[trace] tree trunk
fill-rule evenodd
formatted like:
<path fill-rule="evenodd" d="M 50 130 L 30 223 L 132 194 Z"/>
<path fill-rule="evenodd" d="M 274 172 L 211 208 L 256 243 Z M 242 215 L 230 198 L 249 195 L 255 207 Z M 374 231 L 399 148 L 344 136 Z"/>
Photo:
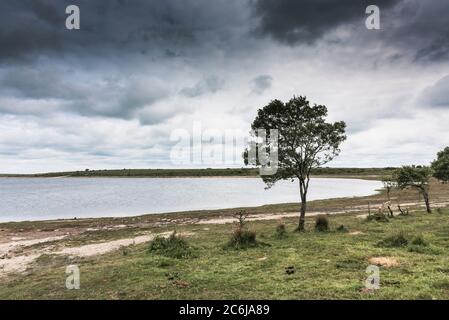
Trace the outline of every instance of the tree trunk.
<path fill-rule="evenodd" d="M 432 213 L 432 211 L 430 207 L 429 195 L 428 195 L 427 191 L 424 190 L 423 193 L 423 195 L 426 207 L 427 213 Z"/>
<path fill-rule="evenodd" d="M 306 196 L 304 195 L 302 196 L 301 197 L 301 201 L 300 216 L 299 220 L 298 231 L 301 232 L 305 230 L 305 216 L 307 204 L 306 201 Z"/>
<path fill-rule="evenodd" d="M 394 214 L 391 208 L 390 204 L 388 204 L 387 208 L 388 208 L 390 215 L 390 217 L 394 217 Z"/>
<path fill-rule="evenodd" d="M 301 202 L 300 213 L 299 222 L 297 230 L 299 232 L 301 232 L 305 230 L 305 216 L 307 205 L 306 201 L 307 191 L 307 187 L 305 181 L 300 179 L 299 181 L 300 187 L 300 194 Z"/>

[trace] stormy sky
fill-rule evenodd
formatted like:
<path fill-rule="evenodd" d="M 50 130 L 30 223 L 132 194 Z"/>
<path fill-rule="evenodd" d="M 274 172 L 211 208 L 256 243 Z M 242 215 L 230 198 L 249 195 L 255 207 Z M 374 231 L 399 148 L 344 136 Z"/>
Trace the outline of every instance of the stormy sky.
<path fill-rule="evenodd" d="M 341 154 L 330 166 L 384 167 L 406 164 L 428 164 L 440 149 L 449 144 L 449 4 L 446 0 L 387 0 L 365 1 L 343 0 L 153 0 L 149 1 L 127 0 L 1 0 L 0 21 L 0 173 L 22 173 L 86 169 L 180 167 L 170 159 L 178 129 L 193 132 L 195 125 L 218 136 L 228 130 L 247 133 L 258 109 L 273 99 L 287 100 L 294 95 L 305 95 L 311 102 L 328 106 L 330 121 L 345 120 L 348 127 L 348 140 L 343 144 Z M 365 8 L 371 4 L 378 5 L 381 13 L 381 30 L 367 30 Z M 67 30 L 65 8 L 72 4 L 79 6 L 81 14 L 81 30 Z M 241 166 L 240 156 L 233 164 L 208 161 L 207 156 L 201 163 L 185 164 L 181 167 L 216 167 Z M 221 149 L 221 142 L 214 140 L 208 143 Z"/>

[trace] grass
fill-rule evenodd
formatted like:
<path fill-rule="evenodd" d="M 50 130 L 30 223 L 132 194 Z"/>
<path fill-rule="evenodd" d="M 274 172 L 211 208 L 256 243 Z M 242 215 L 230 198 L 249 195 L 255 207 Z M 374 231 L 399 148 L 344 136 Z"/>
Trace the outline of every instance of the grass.
<path fill-rule="evenodd" d="M 330 232 L 314 232 L 315 219 L 311 217 L 306 220 L 307 231 L 303 233 L 293 233 L 298 219 L 290 218 L 282 219 L 288 232 L 286 237 L 277 237 L 274 231 L 277 221 L 264 221 L 250 222 L 251 227 L 268 246 L 257 246 L 243 250 L 224 250 L 222 246 L 228 242 L 233 230 L 233 225 L 185 225 L 176 227 L 179 232 L 189 232 L 194 234 L 186 239 L 187 247 L 194 246 L 196 254 L 178 258 L 159 251 L 151 252 L 148 244 L 129 246 L 125 255 L 122 250 L 94 258 L 64 258 L 48 255 L 38 259 L 27 272 L 0 280 L 0 299 L 57 299 L 288 299 L 416 299 L 420 298 L 449 299 L 449 209 L 444 209 L 441 214 L 427 214 L 423 212 L 412 212 L 409 216 L 391 219 L 389 223 L 372 222 L 368 223 L 349 214 L 328 217 Z M 373 292 L 362 292 L 369 257 L 394 257 L 400 262 L 400 266 L 380 269 L 380 289 Z M 65 285 L 65 269 L 68 264 L 78 264 L 81 272 L 81 290 L 66 290 Z M 411 246 L 432 249 L 419 252 L 411 251 L 407 245 L 383 247 L 376 246 L 379 242 L 397 234 L 397 230 L 401 230 Z M 168 227 L 159 227 L 150 229 L 155 232 L 164 232 Z M 342 224 L 350 232 L 338 232 L 337 228 Z M 287 275 L 286 268 L 294 267 L 295 272 Z M 361 231 L 359 235 L 351 235 L 351 231 Z"/>
<path fill-rule="evenodd" d="M 393 235 L 391 235 L 380 241 L 377 244 L 378 247 L 391 248 L 405 247 L 408 243 L 407 236 L 404 232 L 400 232 Z"/>

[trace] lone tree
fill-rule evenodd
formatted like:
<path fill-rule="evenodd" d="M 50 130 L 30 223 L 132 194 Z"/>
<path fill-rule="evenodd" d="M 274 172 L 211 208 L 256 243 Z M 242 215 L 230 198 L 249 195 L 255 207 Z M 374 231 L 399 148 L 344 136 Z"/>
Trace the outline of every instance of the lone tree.
<path fill-rule="evenodd" d="M 345 122 L 326 123 L 325 119 L 327 115 L 327 108 L 323 105 L 310 105 L 305 96 L 294 97 L 286 103 L 279 100 L 274 100 L 258 111 L 257 115 L 251 126 L 253 133 L 259 129 L 271 130 L 269 129 L 278 129 L 278 139 L 276 148 L 278 155 L 278 167 L 276 173 L 261 176 L 268 189 L 280 180 L 293 180 L 298 178 L 301 204 L 299 222 L 297 231 L 303 231 L 304 229 L 307 199 L 311 170 L 319 167 L 329 162 L 340 153 L 339 145 L 346 139 L 345 130 L 346 126 Z M 251 146 L 244 151 L 245 164 L 248 164 L 248 156 Z M 269 138 L 264 147 L 268 149 L 272 143 Z"/>
<path fill-rule="evenodd" d="M 446 183 L 449 181 L 449 147 L 447 147 L 443 150 L 437 153 L 437 159 L 432 162 L 431 166 L 433 170 L 433 176 L 437 179 Z"/>
<path fill-rule="evenodd" d="M 432 172 L 430 168 L 425 166 L 421 167 L 413 166 L 404 166 L 401 168 L 397 169 L 394 175 L 394 179 L 398 187 L 402 189 L 409 188 L 413 188 L 418 190 L 423 197 L 425 202 L 427 212 L 432 213 L 430 206 L 429 197 L 429 179 L 431 178 Z"/>

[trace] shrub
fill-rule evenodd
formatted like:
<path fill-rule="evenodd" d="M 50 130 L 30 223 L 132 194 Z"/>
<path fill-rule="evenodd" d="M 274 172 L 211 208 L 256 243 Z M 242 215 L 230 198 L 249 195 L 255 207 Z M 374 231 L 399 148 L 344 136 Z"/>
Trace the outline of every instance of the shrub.
<path fill-rule="evenodd" d="M 387 217 L 384 213 L 380 212 L 377 212 L 377 213 L 370 215 L 367 216 L 366 220 L 369 221 L 386 222 L 388 222 L 389 221 Z"/>
<path fill-rule="evenodd" d="M 256 237 L 256 232 L 251 230 L 246 230 L 238 229 L 239 228 L 235 229 L 231 237 L 229 244 L 229 246 L 237 248 L 242 248 L 251 246 L 255 246 L 257 244 Z"/>
<path fill-rule="evenodd" d="M 425 254 L 434 255 L 438 255 L 444 253 L 444 251 L 443 251 L 437 247 L 431 246 L 414 245 L 410 245 L 408 248 L 408 250 L 409 252 Z"/>
<path fill-rule="evenodd" d="M 326 216 L 320 215 L 322 216 L 317 216 L 315 222 L 315 231 L 321 232 L 325 232 L 329 230 L 329 222 Z"/>
<path fill-rule="evenodd" d="M 248 230 L 246 226 L 246 221 L 247 215 L 243 210 L 234 215 L 238 221 L 230 239 L 226 247 L 230 247 L 238 249 L 243 248 L 251 247 L 257 245 L 256 232 L 251 230 Z"/>
<path fill-rule="evenodd" d="M 276 228 L 276 237 L 280 239 L 285 237 L 286 233 L 286 227 L 284 223 L 280 220 L 277 225 Z"/>
<path fill-rule="evenodd" d="M 192 248 L 188 244 L 185 239 L 182 238 L 176 234 L 176 230 L 167 238 L 158 236 L 150 243 L 149 250 L 150 252 L 154 252 L 159 254 L 165 256 L 172 258 L 184 258 L 188 257 L 192 255 Z"/>
<path fill-rule="evenodd" d="M 407 245 L 408 241 L 405 234 L 402 231 L 398 233 L 390 236 L 382 240 L 377 243 L 377 246 L 382 247 L 402 247 Z"/>
<path fill-rule="evenodd" d="M 420 236 L 416 236 L 410 241 L 411 245 L 418 246 L 426 246 L 428 245 L 426 241 L 424 240 L 423 236 L 419 235 Z"/>

